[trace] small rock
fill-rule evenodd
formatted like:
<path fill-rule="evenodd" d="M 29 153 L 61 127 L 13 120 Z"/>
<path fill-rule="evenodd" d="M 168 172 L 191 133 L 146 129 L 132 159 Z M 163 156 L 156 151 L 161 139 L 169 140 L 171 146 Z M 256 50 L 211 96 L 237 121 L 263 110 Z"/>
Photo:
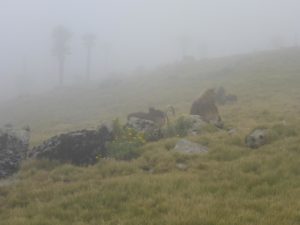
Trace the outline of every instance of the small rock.
<path fill-rule="evenodd" d="M 127 126 L 132 128 L 139 132 L 143 132 L 155 129 L 156 127 L 153 121 L 139 118 L 137 117 L 130 117 L 127 122 Z"/>
<path fill-rule="evenodd" d="M 252 148 L 258 148 L 263 145 L 267 143 L 268 139 L 268 131 L 267 129 L 263 129 L 257 128 L 258 129 L 254 129 L 250 134 L 246 136 L 245 141 L 246 146 Z"/>
<path fill-rule="evenodd" d="M 233 136 L 237 134 L 238 133 L 236 128 L 231 128 L 228 130 L 228 134 L 231 136 Z"/>
<path fill-rule="evenodd" d="M 176 166 L 177 169 L 185 171 L 186 169 L 187 171 L 188 166 L 186 164 L 182 163 L 177 163 Z"/>
<path fill-rule="evenodd" d="M 195 154 L 204 153 L 208 152 L 208 148 L 197 143 L 192 142 L 185 139 L 182 139 L 178 141 L 174 149 L 175 151 L 186 154 Z"/>

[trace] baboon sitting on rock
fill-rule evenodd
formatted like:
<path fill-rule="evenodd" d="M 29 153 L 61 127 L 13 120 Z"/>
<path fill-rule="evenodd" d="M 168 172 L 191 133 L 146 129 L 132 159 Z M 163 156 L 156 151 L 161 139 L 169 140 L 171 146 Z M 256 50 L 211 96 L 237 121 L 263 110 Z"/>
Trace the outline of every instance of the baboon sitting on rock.
<path fill-rule="evenodd" d="M 222 128 L 223 124 L 221 118 L 219 114 L 218 109 L 215 103 L 215 93 L 213 89 L 208 89 L 210 90 L 205 91 L 201 97 L 195 101 L 193 103 L 190 112 L 191 115 L 200 115 L 203 120 L 216 126 L 217 127 Z"/>

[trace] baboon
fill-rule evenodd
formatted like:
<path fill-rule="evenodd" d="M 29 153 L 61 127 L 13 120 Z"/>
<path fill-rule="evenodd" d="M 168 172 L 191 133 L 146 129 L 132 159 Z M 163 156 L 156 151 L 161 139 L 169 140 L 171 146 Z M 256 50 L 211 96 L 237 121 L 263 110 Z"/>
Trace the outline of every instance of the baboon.
<path fill-rule="evenodd" d="M 129 114 L 127 118 L 128 120 L 132 117 L 136 117 L 142 119 L 153 121 L 156 124 L 160 125 L 164 125 L 166 121 L 166 113 L 160 110 L 158 110 L 152 107 L 150 107 L 148 113 L 142 112 L 137 112 Z"/>
<path fill-rule="evenodd" d="M 232 103 L 236 102 L 238 99 L 236 95 L 231 94 L 227 95 L 226 99 L 228 101 L 226 102 Z"/>
<path fill-rule="evenodd" d="M 216 89 L 215 90 L 215 103 L 222 105 L 223 105 L 227 103 L 233 103 L 237 101 L 237 96 L 232 94 L 227 94 L 224 88 L 224 87 L 221 86 Z"/>
<path fill-rule="evenodd" d="M 222 128 L 223 124 L 219 115 L 218 109 L 215 104 L 215 93 L 213 89 L 208 89 L 200 98 L 193 102 L 190 112 L 191 115 L 200 115 L 202 119 L 206 122 L 211 123 L 216 126 Z"/>

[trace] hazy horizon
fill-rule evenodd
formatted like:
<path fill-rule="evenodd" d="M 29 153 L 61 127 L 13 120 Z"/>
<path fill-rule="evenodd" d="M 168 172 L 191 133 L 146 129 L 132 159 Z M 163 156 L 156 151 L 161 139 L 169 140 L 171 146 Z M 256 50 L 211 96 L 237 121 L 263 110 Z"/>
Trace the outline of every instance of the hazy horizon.
<path fill-rule="evenodd" d="M 256 0 L 241 1 L 235 0 L 224 1 L 168 0 L 161 1 L 151 0 L 140 1 L 136 0 L 86 1 L 72 0 L 1 0 L 0 5 L 0 26 L 2 30 L 0 45 L 0 58 L 1 62 L 0 73 L 0 101 L 27 92 L 37 90 L 41 91 L 57 85 L 58 76 L 57 61 L 52 52 L 53 45 L 52 32 L 56 26 L 63 25 L 73 34 L 70 42 L 71 54 L 66 57 L 65 83 L 69 84 L 84 81 L 86 53 L 81 37 L 88 32 L 97 35 L 96 44 L 92 51 L 92 79 L 97 80 L 108 77 L 110 73 L 127 73 L 138 68 L 153 68 L 161 64 L 178 61 L 184 56 L 192 56 L 197 59 L 215 57 L 275 48 L 292 46 L 296 45 L 300 33 L 299 16 L 300 3 L 295 0 L 260 1 Z"/>

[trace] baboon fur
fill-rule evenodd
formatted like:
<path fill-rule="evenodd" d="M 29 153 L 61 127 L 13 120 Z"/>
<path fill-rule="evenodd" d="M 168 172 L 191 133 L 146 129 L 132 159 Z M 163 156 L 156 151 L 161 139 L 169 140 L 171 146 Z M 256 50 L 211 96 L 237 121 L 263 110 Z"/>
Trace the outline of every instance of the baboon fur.
<path fill-rule="evenodd" d="M 217 106 L 215 104 L 215 91 L 212 89 L 208 89 L 208 90 L 204 92 L 202 96 L 200 98 L 193 102 L 190 112 L 191 115 L 200 115 L 201 117 L 205 122 L 212 123 L 218 127 L 222 126 L 221 118 L 220 118 Z"/>

